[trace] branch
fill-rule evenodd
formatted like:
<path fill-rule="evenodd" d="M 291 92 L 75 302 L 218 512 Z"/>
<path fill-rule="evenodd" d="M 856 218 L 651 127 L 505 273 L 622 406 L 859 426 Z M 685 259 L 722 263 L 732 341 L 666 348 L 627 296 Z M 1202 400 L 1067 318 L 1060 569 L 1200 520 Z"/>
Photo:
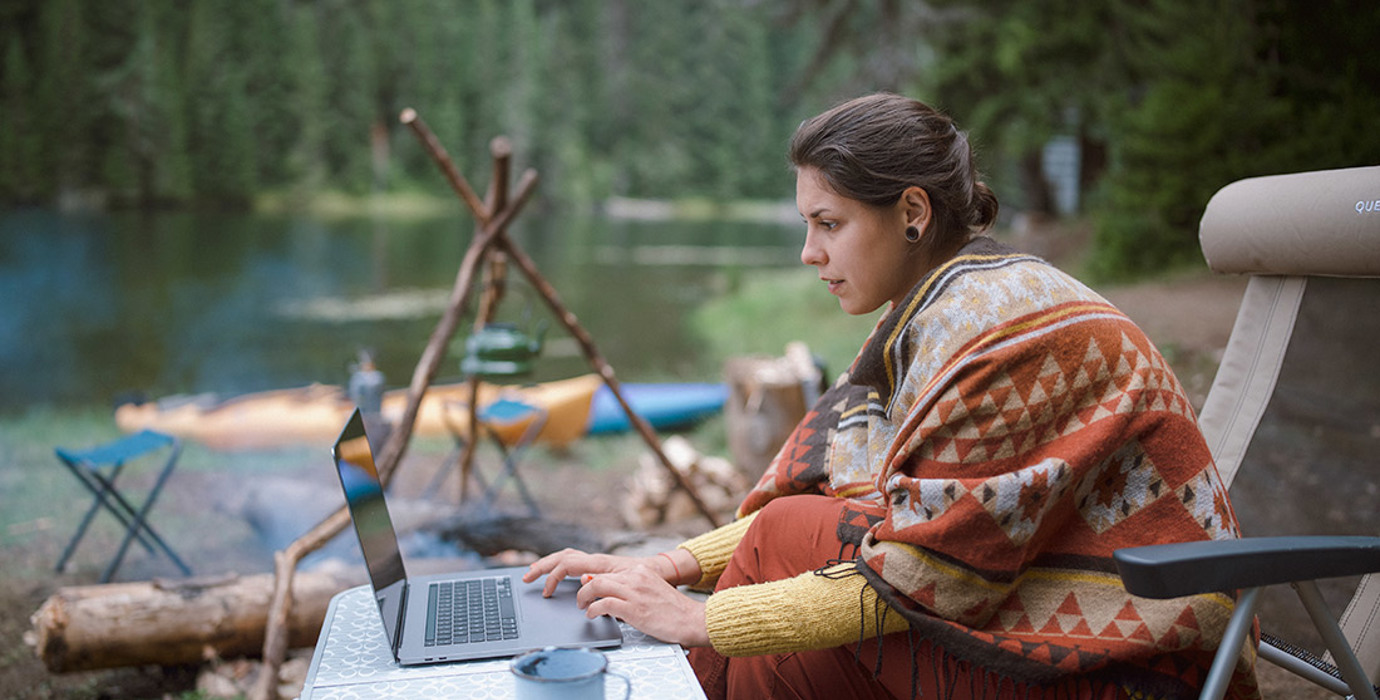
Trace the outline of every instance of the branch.
<path fill-rule="evenodd" d="M 413 375 L 403 416 L 390 434 L 379 458 L 380 481 L 387 485 L 408 447 L 422 399 L 438 371 L 447 346 L 457 327 L 472 289 L 475 274 L 486 253 L 502 235 L 502 231 L 527 202 L 538 181 L 536 172 L 528 170 L 523 176 L 514 200 L 487 223 L 471 243 L 462 262 L 445 312 L 429 340 Z M 318 549 L 344 529 L 350 518 L 347 509 L 341 508 L 282 551 L 275 553 L 275 586 L 268 618 L 263 653 L 263 665 L 256 683 L 250 694 L 251 700 L 268 700 L 275 695 L 279 670 L 286 655 L 288 643 L 286 625 L 291 609 L 293 579 L 297 565 L 303 557 Z M 420 123 L 413 112 L 414 123 Z"/>

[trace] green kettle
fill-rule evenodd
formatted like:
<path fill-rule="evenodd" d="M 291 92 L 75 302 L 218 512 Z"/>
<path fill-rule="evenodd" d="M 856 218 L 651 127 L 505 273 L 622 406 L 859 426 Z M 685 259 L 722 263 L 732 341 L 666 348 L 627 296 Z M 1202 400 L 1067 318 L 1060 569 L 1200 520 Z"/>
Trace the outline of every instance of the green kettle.
<path fill-rule="evenodd" d="M 535 335 L 529 335 L 512 323 L 492 323 L 486 324 L 467 338 L 465 344 L 466 353 L 461 362 L 461 370 L 464 375 L 491 378 L 519 377 L 531 374 L 535 358 L 540 354 L 547 326 L 545 322 L 538 322 Z"/>

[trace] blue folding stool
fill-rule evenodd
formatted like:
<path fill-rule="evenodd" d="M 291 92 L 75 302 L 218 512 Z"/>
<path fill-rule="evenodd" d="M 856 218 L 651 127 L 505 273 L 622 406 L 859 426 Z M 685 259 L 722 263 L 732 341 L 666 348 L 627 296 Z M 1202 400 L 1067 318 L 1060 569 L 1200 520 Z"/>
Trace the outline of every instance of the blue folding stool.
<path fill-rule="evenodd" d="M 56 455 L 94 496 L 92 503 L 55 567 L 57 572 L 62 572 L 98 511 L 103 507 L 111 512 L 125 528 L 125 535 L 114 557 L 109 563 L 100 580 L 104 583 L 110 580 L 122 561 L 131 543 L 136 540 L 151 554 L 163 553 L 186 575 L 191 575 L 191 570 L 150 526 L 147 517 L 180 455 L 181 445 L 177 438 L 146 430 L 100 445 L 82 450 L 55 449 Z M 143 504 L 137 506 L 117 490 L 115 482 L 127 463 L 166 448 L 169 454 Z"/>
<path fill-rule="evenodd" d="M 477 469 L 474 474 L 484 491 L 483 498 L 486 505 L 493 504 L 506 480 L 512 479 L 521 497 L 534 517 L 540 517 L 540 510 L 517 468 L 522 455 L 533 443 L 545 424 L 547 417 L 546 411 L 540 407 L 509 398 L 499 398 L 481 409 L 479 419 L 487 427 L 504 424 L 520 424 L 526 420 L 527 424 L 516 444 L 509 447 L 495 434 L 493 440 L 502 458 L 503 470 L 491 483 L 486 484 Z"/>
<path fill-rule="evenodd" d="M 549 417 L 545 409 L 513 398 L 500 398 L 482 407 L 477 414 L 479 434 L 472 439 L 481 439 L 486 433 L 498 450 L 502 463 L 502 470 L 492 482 L 485 478 L 476 464 L 472 465 L 471 476 L 482 490 L 480 507 L 489 508 L 494 504 L 502 488 L 509 479 L 513 481 L 520 497 L 533 517 L 540 517 L 540 509 L 517 468 L 524 452 L 532 445 Z M 446 421 L 456 443 L 455 449 L 445 459 L 426 492 L 436 493 L 452 469 L 458 467 L 467 440 L 472 438 L 447 416 Z M 495 428 L 521 428 L 521 434 L 508 446 Z M 469 403 L 456 402 L 449 405 L 451 411 L 469 411 Z"/>

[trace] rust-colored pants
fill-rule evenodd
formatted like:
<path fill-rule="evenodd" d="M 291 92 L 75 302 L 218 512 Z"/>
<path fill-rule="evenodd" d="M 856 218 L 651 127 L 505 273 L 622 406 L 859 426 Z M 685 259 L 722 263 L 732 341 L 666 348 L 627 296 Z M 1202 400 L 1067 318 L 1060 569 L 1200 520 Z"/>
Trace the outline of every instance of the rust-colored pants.
<path fill-rule="evenodd" d="M 932 661 L 933 645 L 924 639 L 911 640 L 906 633 L 896 633 L 830 649 L 748 657 L 724 657 L 709 647 L 691 649 L 689 660 L 710 699 L 754 700 L 761 698 L 909 698 L 913 696 L 924 698 L 1042 698 L 1046 694 L 1000 682 L 981 673 L 974 675 L 967 664 L 948 659 L 937 664 Z M 836 533 L 843 500 L 822 496 L 788 496 L 770 501 L 750 526 L 716 585 L 716 591 L 740 585 L 786 579 L 821 567 L 840 556 L 841 544 Z M 1124 695 L 1111 687 L 1107 692 L 1077 697 L 1110 700 Z"/>

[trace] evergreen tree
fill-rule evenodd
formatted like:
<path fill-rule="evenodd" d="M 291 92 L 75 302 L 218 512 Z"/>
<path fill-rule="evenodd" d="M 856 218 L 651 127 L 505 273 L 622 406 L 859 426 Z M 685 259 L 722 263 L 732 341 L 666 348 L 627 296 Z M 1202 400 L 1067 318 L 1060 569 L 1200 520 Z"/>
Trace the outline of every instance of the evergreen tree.
<path fill-rule="evenodd" d="M 607 196 L 607 160 L 595 153 L 600 119 L 595 116 L 602 112 L 604 72 L 600 68 L 600 8 L 597 0 L 585 0 L 552 8 L 541 17 L 542 26 L 537 38 L 544 46 L 541 69 L 550 76 L 543 84 L 539 99 L 534 101 L 535 122 L 540 125 L 534 136 L 533 153 L 534 164 L 544 175 L 544 194 L 558 201 L 567 209 L 587 208 Z"/>
<path fill-rule="evenodd" d="M 243 83 L 244 118 L 248 120 L 253 159 L 253 181 L 269 187 L 283 185 L 287 179 L 287 159 L 282 155 L 289 152 L 295 139 L 299 116 L 292 113 L 290 93 L 294 67 L 289 61 L 290 34 L 293 24 L 290 15 L 292 4 L 278 0 L 232 0 L 219 7 L 217 16 L 230 30 L 227 37 L 226 57 L 238 67 Z"/>
<path fill-rule="evenodd" d="M 181 71 L 184 48 L 179 40 L 185 18 L 179 10 L 170 6 L 156 4 L 147 8 L 155 34 L 152 85 L 152 94 L 149 99 L 154 125 L 153 172 L 146 199 L 163 202 L 184 202 L 192 197 L 192 165 L 188 148 L 188 126 L 184 98 L 185 90 Z"/>
<path fill-rule="evenodd" d="M 223 132 L 223 138 L 217 142 L 216 159 L 213 164 L 220 172 L 219 186 L 213 192 L 214 199 L 231 204 L 244 203 L 251 199 L 257 188 L 257 145 L 251 106 L 248 99 L 248 71 L 228 66 L 220 75 L 218 85 L 227 97 L 219 125 Z"/>
<path fill-rule="evenodd" d="M 509 35 L 504 28 L 503 3 L 498 0 L 476 0 L 468 5 L 466 41 L 459 64 L 454 67 L 459 74 L 458 84 L 462 91 L 461 109 L 467 116 L 462 132 L 452 148 L 451 155 L 460 163 L 487 162 L 489 140 L 504 129 L 503 111 L 510 78 L 505 71 L 511 49 Z"/>
<path fill-rule="evenodd" d="M 233 34 L 237 28 L 217 12 L 220 3 L 211 0 L 195 0 L 190 7 L 187 60 L 189 142 L 196 164 L 193 170 L 193 186 L 198 198 L 220 205 L 245 205 L 255 192 L 255 145 L 246 97 L 246 69 L 234 59 L 231 48 L 234 44 Z"/>
<path fill-rule="evenodd" d="M 539 27 L 533 0 L 511 0 L 507 4 L 506 32 L 507 58 L 499 129 L 511 139 L 520 151 L 529 150 L 538 141 L 537 102 L 544 97 L 547 73 L 545 59 L 548 47 L 538 36 Z"/>
<path fill-rule="evenodd" d="M 289 10 L 289 44 L 285 47 L 287 88 L 285 118 L 290 120 L 294 136 L 283 152 L 283 178 L 298 196 L 308 196 L 322 188 L 326 178 L 325 145 L 326 131 L 326 73 L 318 39 L 318 24 L 312 7 L 300 6 Z"/>
<path fill-rule="evenodd" d="M 109 58 L 118 62 L 102 72 L 99 82 L 101 97 L 107 108 L 103 141 L 100 145 L 102 162 L 101 183 L 113 194 L 117 201 L 128 202 L 140 200 L 148 193 L 152 161 L 153 137 L 149 113 L 155 38 L 149 22 L 150 14 L 139 7 L 127 8 L 137 15 L 134 32 L 110 51 Z M 109 47 L 120 33 L 98 31 L 105 39 L 102 43 Z"/>
<path fill-rule="evenodd" d="M 1380 32 L 1380 13 L 1374 3 L 1363 0 L 1322 0 L 1310 3 L 1275 2 L 1262 5 L 1257 20 L 1266 43 L 1259 53 L 1262 61 L 1276 66 L 1277 81 L 1274 93 L 1289 103 L 1289 112 L 1278 128 L 1291 136 L 1285 141 L 1294 148 L 1288 154 L 1287 169 L 1298 170 L 1350 167 L 1380 163 L 1380 130 L 1375 129 L 1374 116 L 1380 113 L 1380 65 L 1369 45 Z"/>
<path fill-rule="evenodd" d="M 30 201 L 38 195 L 38 174 L 40 169 L 37 131 L 34 126 L 35 118 L 32 101 L 32 77 L 22 36 L 12 31 L 4 40 L 4 70 L 0 74 L 0 102 L 4 107 L 0 112 L 0 200 Z"/>
<path fill-rule="evenodd" d="M 172 11 L 168 5 L 139 3 L 125 9 L 135 16 L 134 29 L 127 46 L 119 46 L 111 58 L 118 57 L 118 62 L 103 73 L 100 83 L 111 118 L 110 140 L 103 145 L 105 164 L 102 181 L 119 199 L 147 204 L 188 199 L 190 192 L 184 114 L 181 105 L 181 88 L 177 71 L 178 59 L 171 24 L 166 18 Z"/>
<path fill-rule="evenodd" d="M 1364 49 L 1380 27 L 1380 13 L 1362 0 L 1323 0 L 1310 4 L 1249 0 L 1020 0 L 773 0 L 651 4 L 619 0 L 474 0 L 458 5 L 448 0 L 195 0 L 147 4 L 138 0 L 5 0 L 0 9 L 7 31 L 0 39 L 0 200 L 34 199 L 97 186 L 141 202 L 181 201 L 189 197 L 244 204 L 260 189 L 339 187 L 356 193 L 406 182 L 449 194 L 423 150 L 396 121 L 402 107 L 416 108 L 467 175 L 483 183 L 491 138 L 501 134 L 514 139 L 516 167 L 536 166 L 546 179 L 541 193 L 570 205 L 609 196 L 738 198 L 790 196 L 781 153 L 794 124 L 840 99 L 879 89 L 905 90 L 948 111 L 970 130 L 1007 210 L 1047 207 L 1039 154 L 1051 136 L 1075 135 L 1084 146 L 1086 180 L 1107 173 L 1084 198 L 1097 213 L 1098 272 L 1131 274 L 1194 258 L 1196 219 L 1211 192 L 1234 178 L 1263 173 L 1373 163 L 1380 159 L 1380 138 L 1370 119 L 1380 108 L 1380 64 Z"/>
<path fill-rule="evenodd" d="M 774 139 L 775 123 L 782 117 L 776 113 L 773 84 L 774 79 L 764 18 L 734 3 L 721 0 L 706 5 L 713 17 L 704 20 L 710 32 L 698 46 L 703 48 L 695 63 L 702 67 L 700 89 L 704 98 L 698 101 L 704 131 L 699 135 L 703 157 L 701 165 L 706 192 L 729 200 L 756 197 L 780 197 L 787 191 L 784 150 L 785 142 Z M 715 99 L 723 95 L 732 95 L 734 99 Z"/>
<path fill-rule="evenodd" d="M 463 147 L 469 130 L 464 105 L 468 84 L 474 79 L 467 50 L 471 42 L 471 22 L 468 16 L 455 11 L 452 5 L 444 0 L 431 0 L 409 15 L 410 33 L 414 38 L 410 67 L 400 79 L 397 101 L 388 112 L 393 121 L 402 108 L 414 108 L 448 151 Z M 435 166 L 411 133 L 400 134 L 401 142 L 396 150 L 406 171 L 435 191 L 451 196 L 449 188 L 437 174 Z"/>
<path fill-rule="evenodd" d="M 42 59 L 35 85 L 38 97 L 39 113 L 43 115 L 41 135 L 42 151 L 52 159 L 50 166 L 39 171 L 43 179 L 41 191 L 54 192 L 83 186 L 89 182 L 90 154 L 89 128 L 91 113 L 89 72 L 83 60 L 87 35 L 80 0 L 52 0 L 40 6 L 41 42 Z"/>
<path fill-rule="evenodd" d="M 1135 94 L 1111 118 L 1111 161 L 1095 232 L 1096 249 L 1092 271 L 1103 276 L 1137 275 L 1200 259 L 1197 238 L 1197 223 L 1212 192 L 1236 179 L 1277 169 L 1290 147 L 1278 130 L 1288 118 L 1288 105 L 1273 94 L 1271 70 L 1256 59 L 1262 45 L 1249 0 L 1235 0 L 1205 4 L 1155 0 L 1147 5 L 1126 2 L 1117 7 Z"/>
<path fill-rule="evenodd" d="M 934 56 L 917 75 L 918 96 L 949 112 L 967 129 L 1007 206 L 1052 215 L 1053 201 L 1043 175 L 1041 159 L 1044 145 L 1055 136 L 1080 136 L 1084 150 L 1101 151 L 1108 108 L 1121 98 L 1125 75 L 1113 49 L 1120 33 L 1109 19 L 1108 3 L 1071 0 L 951 0 L 937 3 L 938 12 L 929 18 L 927 37 Z"/>
<path fill-rule="evenodd" d="M 341 0 L 319 2 L 317 16 L 322 28 L 320 36 L 331 38 L 321 44 L 324 64 L 326 68 L 327 104 L 323 114 L 325 155 L 331 184 L 351 193 L 364 193 L 370 190 L 372 180 L 370 130 L 376 120 L 377 67 L 366 14 L 358 3 Z"/>
<path fill-rule="evenodd" d="M 683 28 L 696 25 L 692 19 L 698 7 L 680 3 L 628 4 L 627 53 L 619 69 L 625 72 L 618 84 L 623 93 L 613 97 L 628 106 L 617 125 L 622 138 L 617 139 L 613 153 L 623 176 L 615 191 L 633 197 L 677 197 L 695 192 L 696 143 L 691 135 L 698 130 L 694 122 L 696 100 L 703 96 L 698 92 L 690 47 L 700 37 L 691 35 Z"/>

